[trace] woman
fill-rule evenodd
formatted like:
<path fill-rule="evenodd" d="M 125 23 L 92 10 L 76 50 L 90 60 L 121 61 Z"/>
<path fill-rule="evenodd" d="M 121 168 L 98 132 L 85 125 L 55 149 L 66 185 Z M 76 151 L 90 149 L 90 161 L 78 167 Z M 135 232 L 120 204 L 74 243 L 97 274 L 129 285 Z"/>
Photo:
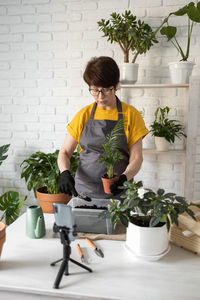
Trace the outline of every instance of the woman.
<path fill-rule="evenodd" d="M 105 168 L 99 163 L 98 159 L 100 154 L 100 150 L 99 146 L 105 139 L 106 134 L 110 132 L 116 124 L 119 119 L 123 118 L 125 123 L 124 130 L 125 134 L 119 137 L 119 141 L 121 146 L 120 150 L 123 154 L 123 158 L 117 165 L 116 169 L 120 178 L 111 187 L 112 195 L 118 195 L 121 191 L 119 188 L 125 181 L 130 180 L 137 174 L 141 166 L 143 160 L 142 153 L 142 139 L 148 132 L 140 113 L 132 106 L 120 101 L 115 94 L 119 84 L 119 69 L 116 63 L 112 58 L 102 56 L 97 58 L 92 58 L 87 65 L 83 77 L 89 87 L 89 91 L 93 97 L 95 102 L 85 107 L 79 111 L 71 122 L 67 125 L 68 133 L 64 142 L 59 152 L 58 159 L 58 164 L 61 174 L 59 184 L 59 191 L 65 193 L 72 195 L 77 196 L 77 192 L 83 196 L 88 196 L 92 198 L 110 198 L 110 196 L 104 193 L 101 181 L 101 177 L 105 172 Z M 70 167 L 70 158 L 79 142 L 81 149 L 79 166 L 74 180 L 69 171 Z"/>

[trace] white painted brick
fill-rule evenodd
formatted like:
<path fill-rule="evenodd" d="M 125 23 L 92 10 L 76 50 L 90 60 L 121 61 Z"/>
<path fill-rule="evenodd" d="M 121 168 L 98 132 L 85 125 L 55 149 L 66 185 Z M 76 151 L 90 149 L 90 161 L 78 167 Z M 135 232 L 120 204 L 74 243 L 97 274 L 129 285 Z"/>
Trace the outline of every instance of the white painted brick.
<path fill-rule="evenodd" d="M 22 123 L 37 122 L 38 120 L 38 116 L 29 114 L 30 113 L 25 113 L 27 114 L 13 114 L 13 122 L 24 122 Z"/>
<path fill-rule="evenodd" d="M 25 129 L 25 125 L 21 123 L 4 123 L 2 124 L 1 122 L 0 127 L 1 125 L 1 130 L 8 131 L 24 131 Z"/>
<path fill-rule="evenodd" d="M 11 115 L 9 114 L 2 114 L 0 118 L 0 121 L 3 122 L 10 122 L 11 120 Z"/>
<path fill-rule="evenodd" d="M 65 97 L 41 97 L 41 104 L 44 105 L 50 105 L 54 106 L 61 105 L 67 105 L 67 98 Z"/>
<path fill-rule="evenodd" d="M 0 79 L 4 79 L 3 78 L 7 79 L 18 78 L 24 78 L 24 73 L 23 71 L 19 71 L 18 69 L 18 71 L 14 70 L 10 71 L 12 70 L 8 70 L 4 71 L 0 71 Z"/>
<path fill-rule="evenodd" d="M 11 32 L 12 33 L 18 33 L 33 32 L 37 32 L 37 25 L 33 24 L 29 24 L 23 25 L 25 24 L 21 24 L 19 25 L 14 25 L 10 26 Z"/>
<path fill-rule="evenodd" d="M 67 21 L 67 17 L 66 13 L 53 13 L 52 16 L 52 21 L 53 23 L 58 22 L 66 22 Z"/>
<path fill-rule="evenodd" d="M 22 132 L 13 132 L 13 138 L 18 139 L 24 139 L 22 140 L 27 139 L 36 139 L 38 137 L 38 133 L 34 132 L 29 132 L 31 131 L 27 132 L 26 131 Z"/>
<path fill-rule="evenodd" d="M 60 32 L 54 32 L 56 33 L 52 33 L 53 39 L 53 40 L 58 41 L 62 41 L 81 40 L 82 38 L 82 32 L 64 32 L 66 33 Z"/>
<path fill-rule="evenodd" d="M 45 24 L 47 23 L 41 24 L 39 26 L 39 32 L 58 32 L 56 31 L 60 32 L 64 31 L 65 33 L 68 29 L 68 24 L 66 23 L 60 23 L 62 22 L 58 23 L 59 22 L 55 23 L 51 23 Z M 68 20 L 67 18 L 66 20 Z"/>
<path fill-rule="evenodd" d="M 14 79 L 16 80 L 11 80 L 11 83 L 13 87 L 36 87 L 36 82 L 35 80 L 27 79 Z"/>
<path fill-rule="evenodd" d="M 13 134 L 9 131 L 2 131 L 1 129 L 0 134 L 0 139 L 3 138 L 10 138 L 12 135 Z"/>
<path fill-rule="evenodd" d="M 77 4 L 75 1 L 67 2 L 68 5 L 67 8 L 68 11 L 72 10 L 73 11 L 77 11 L 92 10 L 96 10 L 97 6 L 97 3 L 95 1 L 91 0 L 88 1 L 81 2 L 77 2 Z"/>
<path fill-rule="evenodd" d="M 19 15 L 30 14 L 34 14 L 35 12 L 36 11 L 34 6 L 23 5 L 20 5 L 16 6 L 8 6 L 8 15 Z"/>
<path fill-rule="evenodd" d="M 12 102 L 12 98 L 10 97 L 0 97 L 0 104 L 11 104 Z"/>
<path fill-rule="evenodd" d="M 53 72 L 49 71 L 33 71 L 27 70 L 25 73 L 25 77 L 28 78 L 37 79 L 42 78 L 46 78 L 48 79 L 53 77 Z"/>
<path fill-rule="evenodd" d="M 22 34 L 2 34 L 4 35 L 0 35 L 0 41 L 1 43 L 6 42 L 21 42 L 23 38 Z"/>
<path fill-rule="evenodd" d="M 41 150 L 45 149 L 43 150 L 47 152 L 47 149 L 52 149 L 53 145 L 53 142 L 52 141 L 42 140 L 36 139 L 38 140 L 27 140 L 26 143 L 27 147 L 31 149 L 31 153 L 35 152 L 36 151 L 43 151 Z M 48 151 L 49 152 L 52 150 Z"/>
<path fill-rule="evenodd" d="M 19 96 L 23 94 L 23 93 L 22 91 L 18 89 L 8 88 L 1 88 L 0 91 L 0 96 L 6 96 L 17 95 Z"/>
<path fill-rule="evenodd" d="M 29 107 L 29 113 L 34 114 L 39 114 L 37 115 L 46 114 L 53 114 L 55 112 L 55 108 L 51 106 L 47 106 L 49 107 L 42 105 L 38 106 L 33 106 Z"/>
<path fill-rule="evenodd" d="M 162 0 L 133 0 L 135 1 L 131 0 L 130 3 L 130 8 L 133 9 L 136 7 L 136 8 L 139 7 L 145 7 L 143 8 L 150 7 L 161 6 L 162 4 Z M 159 14 L 158 15 L 159 17 Z"/>
<path fill-rule="evenodd" d="M 49 33 L 28 33 L 30 34 L 25 33 L 24 36 L 24 41 L 27 42 L 42 41 L 47 41 L 51 40 L 51 34 Z"/>
<path fill-rule="evenodd" d="M 38 87 L 47 87 L 52 88 L 56 87 L 60 88 L 61 86 L 61 88 L 66 86 L 66 81 L 63 79 L 38 79 L 37 81 Z"/>
<path fill-rule="evenodd" d="M 10 113 L 8 112 L 15 114 L 23 113 L 27 112 L 27 108 L 26 106 L 12 105 L 2 105 L 2 111 L 5 113 Z"/>
<path fill-rule="evenodd" d="M 8 24 L 8 25 L 12 24 L 16 24 L 21 23 L 21 18 L 18 16 L 1 16 L 1 24 Z"/>
<path fill-rule="evenodd" d="M 40 115 L 40 122 L 45 123 L 45 122 L 50 123 L 60 123 L 65 122 L 66 124 L 66 117 L 63 115 L 58 115 L 50 114 L 52 115 L 48 114 L 50 115 Z"/>
<path fill-rule="evenodd" d="M 34 24 L 46 23 L 51 22 L 51 16 L 46 14 L 47 15 L 43 14 L 38 14 L 34 15 L 26 15 L 22 16 L 23 23 L 32 23 L 30 24 L 36 23 Z"/>
<path fill-rule="evenodd" d="M 27 126 L 27 131 L 40 131 L 40 130 L 48 132 L 50 131 L 54 131 L 54 125 L 50 123 L 42 123 L 36 122 L 38 123 L 29 123 L 25 126 Z"/>
<path fill-rule="evenodd" d="M 41 42 L 38 44 L 39 48 L 39 51 L 44 51 L 48 52 L 50 51 L 54 52 L 54 53 L 58 51 L 58 49 L 63 52 L 67 50 L 67 46 L 68 44 L 66 40 L 65 42 L 59 41 L 50 41 L 48 42 Z M 51 60 L 52 62 L 52 59 Z"/>
<path fill-rule="evenodd" d="M 27 52 L 26 55 L 26 59 L 29 60 L 51 60 L 53 58 L 53 54 L 49 52 Z"/>
<path fill-rule="evenodd" d="M 66 62 L 58 60 L 52 60 L 50 61 L 43 61 L 39 62 L 39 69 L 41 70 L 48 69 L 52 70 L 56 69 L 54 70 L 61 68 L 66 67 Z"/>
<path fill-rule="evenodd" d="M 4 34 L 9 32 L 9 26 L 5 25 L 0 25 L 0 34 Z"/>
<path fill-rule="evenodd" d="M 7 5 L 5 6 L 11 5 L 15 5 L 16 4 L 17 5 L 21 3 L 21 0 L 0 0 L 0 5 Z"/>
<path fill-rule="evenodd" d="M 23 70 L 29 69 L 33 69 L 31 70 L 37 69 L 37 62 L 31 61 L 27 62 L 29 61 L 21 60 L 22 61 L 15 60 L 17 61 L 13 61 L 9 64 L 11 65 L 11 69 L 25 69 Z"/>
<path fill-rule="evenodd" d="M 47 88 L 39 88 L 39 86 L 36 90 L 36 88 L 24 88 L 24 96 L 30 97 L 34 97 L 49 96 L 51 95 L 51 90 Z"/>
<path fill-rule="evenodd" d="M 112 1 L 102 0 L 98 2 L 98 5 L 99 9 L 113 9 L 113 3 Z M 114 9 L 123 8 L 123 9 L 128 6 L 128 0 L 115 0 L 114 6 L 116 8 Z"/>
<path fill-rule="evenodd" d="M 38 4 L 44 4 L 49 3 L 49 0 L 22 0 L 22 4 L 35 4 L 33 5 Z"/>
<path fill-rule="evenodd" d="M 61 13 L 65 12 L 65 6 L 60 4 L 46 4 L 45 6 L 45 4 L 40 6 L 38 4 L 37 9 L 37 13 L 41 14 L 46 13 L 50 14 L 51 13 Z"/>
<path fill-rule="evenodd" d="M 10 85 L 8 80 L 0 80 L 0 86 L 1 88 L 4 87 L 2 88 L 9 87 L 9 85 Z"/>

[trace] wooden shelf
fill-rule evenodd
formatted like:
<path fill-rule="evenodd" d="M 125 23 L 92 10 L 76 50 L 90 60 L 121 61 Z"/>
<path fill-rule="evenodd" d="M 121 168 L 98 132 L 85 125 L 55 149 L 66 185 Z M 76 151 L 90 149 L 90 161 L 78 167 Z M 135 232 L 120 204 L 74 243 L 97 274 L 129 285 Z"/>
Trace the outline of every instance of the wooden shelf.
<path fill-rule="evenodd" d="M 170 84 L 120 84 L 120 89 L 123 88 L 188 88 L 189 86 L 189 84 L 172 84 L 168 83 Z"/>
<path fill-rule="evenodd" d="M 144 148 L 143 151 L 144 154 L 164 154 L 168 153 L 169 155 L 169 153 L 178 154 L 185 155 L 186 151 L 187 150 L 171 149 L 173 150 L 163 151 L 158 151 L 157 149 L 151 148 L 153 149 Z"/>

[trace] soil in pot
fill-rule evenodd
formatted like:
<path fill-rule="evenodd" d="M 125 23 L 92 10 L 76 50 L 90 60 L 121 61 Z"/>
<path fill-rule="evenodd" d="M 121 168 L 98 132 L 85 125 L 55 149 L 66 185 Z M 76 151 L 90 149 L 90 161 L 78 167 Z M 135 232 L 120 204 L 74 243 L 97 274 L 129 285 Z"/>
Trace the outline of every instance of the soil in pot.
<path fill-rule="evenodd" d="M 62 193 L 58 194 L 48 194 L 46 185 L 45 186 L 38 189 L 37 188 L 36 195 L 42 209 L 43 213 L 53 213 L 53 203 L 59 203 L 66 204 L 71 200 L 72 196 L 65 194 Z"/>
<path fill-rule="evenodd" d="M 132 222 L 132 223 L 141 227 L 150 227 L 149 224 L 151 217 L 149 216 L 138 216 L 134 217 L 134 222 Z M 161 222 L 160 222 L 155 226 L 153 227 L 161 227 L 165 224 Z"/>
<path fill-rule="evenodd" d="M 119 177 L 115 175 L 113 178 L 108 178 L 107 174 L 105 174 L 101 177 L 104 189 L 104 192 L 107 194 L 112 194 L 110 190 L 110 186 L 116 181 L 120 178 Z"/>
<path fill-rule="evenodd" d="M 82 206 L 75 206 L 75 208 L 79 208 L 90 209 L 96 209 L 103 210 L 107 210 L 107 208 L 105 207 L 97 207 L 96 205 L 90 206 L 84 205 L 80 205 Z"/>

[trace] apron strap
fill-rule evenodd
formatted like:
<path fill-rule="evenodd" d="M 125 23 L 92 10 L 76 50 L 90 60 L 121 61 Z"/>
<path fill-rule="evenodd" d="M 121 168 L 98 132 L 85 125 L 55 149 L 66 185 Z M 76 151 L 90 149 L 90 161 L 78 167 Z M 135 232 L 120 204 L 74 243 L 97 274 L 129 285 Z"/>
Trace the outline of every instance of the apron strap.
<path fill-rule="evenodd" d="M 116 97 L 117 106 L 118 114 L 118 120 L 122 119 L 123 118 L 122 111 L 122 107 L 121 102 L 117 96 Z M 95 102 L 92 108 L 92 109 L 89 119 L 93 119 L 94 115 L 97 105 L 97 103 Z"/>

